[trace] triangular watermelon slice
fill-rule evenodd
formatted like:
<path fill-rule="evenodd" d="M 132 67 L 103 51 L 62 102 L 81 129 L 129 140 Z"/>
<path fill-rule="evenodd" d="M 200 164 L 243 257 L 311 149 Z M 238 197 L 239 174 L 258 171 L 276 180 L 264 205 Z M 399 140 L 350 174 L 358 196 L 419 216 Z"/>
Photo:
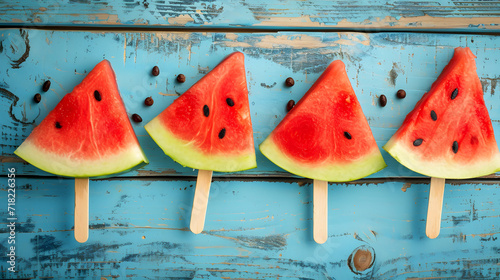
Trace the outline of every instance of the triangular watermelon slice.
<path fill-rule="evenodd" d="M 408 169 L 428 176 L 442 178 L 471 178 L 490 174 L 500 170 L 500 155 L 487 109 L 485 105 L 481 83 L 476 72 L 475 57 L 469 48 L 455 48 L 454 56 L 431 87 L 430 91 L 424 94 L 413 110 L 407 115 L 402 125 L 383 148 Z"/>
<path fill-rule="evenodd" d="M 317 81 L 260 146 L 262 153 L 277 165 L 294 174 L 318 180 L 339 182 L 355 180 L 369 175 L 383 169 L 386 165 L 378 148 L 367 121 L 348 78 L 343 61 L 338 60 L 331 63 Z"/>
<path fill-rule="evenodd" d="M 59 103 L 32 132 L 14 153 L 33 165 L 45 171 L 59 175 L 73 177 L 98 177 L 123 172 L 139 167 L 148 162 L 139 144 L 128 117 L 122 100 L 119 93 L 114 72 L 109 62 L 105 60 L 95 66 L 95 67 L 71 93 L 65 95 Z"/>
<path fill-rule="evenodd" d="M 179 97 L 161 113 L 147 124 L 145 128 L 152 138 L 163 150 L 169 156 L 180 164 L 196 169 L 229 172 L 244 170 L 256 167 L 256 162 L 253 139 L 253 134 L 250 113 L 243 53 L 236 52 L 225 58 L 222 62 Z"/>

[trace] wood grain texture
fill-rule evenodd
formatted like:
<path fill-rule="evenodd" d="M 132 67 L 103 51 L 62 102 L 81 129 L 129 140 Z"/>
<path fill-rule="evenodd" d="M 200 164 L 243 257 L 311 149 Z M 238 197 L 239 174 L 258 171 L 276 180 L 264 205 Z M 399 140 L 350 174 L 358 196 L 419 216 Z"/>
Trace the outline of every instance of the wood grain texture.
<path fill-rule="evenodd" d="M 451 30 L 465 32 L 497 32 L 500 28 L 500 5 L 498 1 L 483 1 L 479 0 L 463 1 L 444 0 L 424 1 L 384 1 L 380 0 L 330 1 L 282 1 L 278 0 L 266 1 L 233 0 L 225 1 L 176 1 L 162 0 L 158 1 L 144 0 L 40 0 L 36 1 L 14 0 L 0 2 L 0 24 L 5 26 L 20 25 L 27 27 L 40 26 L 65 26 L 118 27 L 122 28 L 139 27 L 151 28 L 166 27 L 221 28 L 254 28 L 268 30 L 303 29 L 354 29 L 375 31 L 408 29 L 413 30 Z"/>
<path fill-rule="evenodd" d="M 272 279 L 280 278 L 303 279 L 406 279 L 432 277 L 470 279 L 497 279 L 500 272 L 498 246 L 500 206 L 497 198 L 500 188 L 498 182 L 470 183 L 458 183 L 448 179 L 443 208 L 441 235 L 432 241 L 425 236 L 425 225 L 428 197 L 428 185 L 411 181 L 391 181 L 379 184 L 329 184 L 329 239 L 322 246 L 314 242 L 312 234 L 313 221 L 312 182 L 305 184 L 294 182 L 269 182 L 213 181 L 204 234 L 193 235 L 188 228 L 195 181 L 129 180 L 92 180 L 90 187 L 90 239 L 82 245 L 73 239 L 73 180 L 59 178 L 40 180 L 17 178 L 17 212 L 16 241 L 19 277 L 51 277 L 55 279 L 127 278 L 215 279 L 219 278 Z M 357 275 L 350 271 L 348 257 L 359 249 L 373 251 L 373 265 Z M 0 251 L 7 252 L 7 226 L 0 227 Z M 7 201 L 6 192 L 2 184 L 0 201 Z M 0 278 L 10 277 L 3 263 Z M 3 206 L 0 211 L 4 218 L 7 214 Z"/>
<path fill-rule="evenodd" d="M 230 53 L 241 50 L 245 55 L 250 106 L 256 148 L 266 138 L 286 114 L 286 105 L 290 99 L 299 100 L 332 60 L 340 59 L 346 64 L 347 72 L 379 147 L 385 144 L 400 125 L 406 115 L 428 89 L 452 56 L 454 47 L 469 46 L 477 57 L 477 70 L 483 85 L 485 101 L 491 117 L 497 140 L 500 140 L 500 103 L 498 91 L 500 52 L 500 37 L 480 35 L 400 33 L 268 33 L 250 34 L 246 33 L 106 32 L 25 30 L 9 29 L 0 31 L 1 46 L 0 59 L 0 123 L 2 130 L 0 145 L 1 169 L 6 174 L 7 165 L 17 168 L 22 175 L 51 175 L 21 161 L 13 152 L 67 92 L 71 91 L 101 59 L 109 59 L 116 73 L 118 84 L 129 115 L 138 113 L 144 122 L 132 124 L 151 164 L 124 176 L 196 176 L 196 171 L 181 166 L 165 155 L 144 130 L 144 125 L 159 113 Z M 268 160 L 256 149 L 258 167 L 244 172 L 232 173 L 214 173 L 214 176 L 292 176 Z M 416 177 L 421 176 L 403 167 L 384 151 L 382 152 L 388 167 L 368 178 Z M 40 104 L 33 103 L 34 94 L 40 92 L 45 79 L 53 81 L 50 90 L 43 94 Z M 378 98 L 382 93 L 388 97 L 388 105 L 382 108 L 378 104 Z M 401 100 L 395 97 L 397 89 L 406 89 L 407 97 Z M 144 99 L 151 95 L 155 102 L 152 107 L 144 106 Z M 290 88 L 283 83 L 287 77 L 295 78 L 295 85 Z M 160 74 L 157 78 L 150 74 L 154 65 L 160 66 Z M 181 84 L 174 80 L 179 73 L 186 75 L 186 82 Z"/>

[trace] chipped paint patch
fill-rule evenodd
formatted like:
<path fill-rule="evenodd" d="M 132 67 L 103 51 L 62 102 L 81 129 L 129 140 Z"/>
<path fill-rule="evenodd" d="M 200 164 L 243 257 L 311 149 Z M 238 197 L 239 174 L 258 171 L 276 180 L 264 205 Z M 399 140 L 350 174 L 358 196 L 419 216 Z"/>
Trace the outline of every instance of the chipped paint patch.
<path fill-rule="evenodd" d="M 178 25 L 180 26 L 188 24 L 186 23 L 194 22 L 194 19 L 188 14 L 183 14 L 176 17 L 171 17 L 167 20 L 169 24 L 174 25 Z"/>

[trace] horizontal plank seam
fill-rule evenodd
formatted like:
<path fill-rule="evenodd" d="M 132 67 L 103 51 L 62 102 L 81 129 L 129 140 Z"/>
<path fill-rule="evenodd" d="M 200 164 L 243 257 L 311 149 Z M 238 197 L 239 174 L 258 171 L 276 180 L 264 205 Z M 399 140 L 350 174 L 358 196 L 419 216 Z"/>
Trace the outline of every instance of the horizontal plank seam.
<path fill-rule="evenodd" d="M 236 27 L 232 28 L 224 27 L 219 28 L 215 27 L 185 27 L 181 26 L 175 27 L 145 27 L 123 26 L 62 26 L 42 25 L 32 26 L 25 24 L 0 24 L 0 30 L 5 29 L 45 30 L 50 31 L 77 31 L 100 32 L 189 32 L 194 33 L 198 32 L 219 33 L 267 33 L 294 32 L 298 33 L 305 32 L 335 33 L 342 32 L 367 33 L 415 33 L 438 34 L 462 34 L 485 35 L 500 35 L 500 30 L 492 30 L 484 31 L 457 29 L 449 29 L 441 28 L 441 30 L 418 28 L 393 28 L 389 29 L 377 28 L 336 28 L 330 27 L 326 28 L 308 27 L 299 28 L 293 27 L 284 27 L 280 26 L 275 28 L 271 27 L 259 28 L 240 28 Z"/>
<path fill-rule="evenodd" d="M 257 176 L 235 175 L 237 176 L 217 176 L 215 173 L 212 179 L 213 182 L 226 182 L 231 181 L 248 182 L 252 182 L 256 181 L 261 182 L 272 182 L 295 183 L 299 183 L 312 184 L 313 179 L 278 176 L 269 175 Z M 408 177 L 388 177 L 386 178 L 368 178 L 347 182 L 328 182 L 331 184 L 349 184 L 353 185 L 370 184 L 381 184 L 389 182 L 396 182 L 418 184 L 430 184 L 430 178 Z M 192 176 L 186 175 L 184 176 L 132 176 L 90 179 L 90 180 L 103 181 L 191 181 L 196 182 L 197 176 Z M 446 179 L 446 184 L 454 185 L 457 184 L 500 184 L 500 178 L 473 178 L 471 179 Z M 74 180 L 74 178 L 66 178 L 55 176 L 18 175 L 15 178 L 43 180 L 56 179 L 61 179 Z M 7 178 L 6 174 L 0 177 Z"/>

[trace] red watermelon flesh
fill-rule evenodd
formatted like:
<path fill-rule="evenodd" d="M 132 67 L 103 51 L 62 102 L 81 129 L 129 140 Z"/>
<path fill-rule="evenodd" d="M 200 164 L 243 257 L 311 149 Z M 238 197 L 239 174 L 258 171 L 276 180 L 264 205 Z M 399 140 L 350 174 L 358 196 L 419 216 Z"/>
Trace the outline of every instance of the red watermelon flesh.
<path fill-rule="evenodd" d="M 262 153 L 277 165 L 290 172 L 304 177 L 328 181 L 349 181 L 365 177 L 382 169 L 386 166 L 346 73 L 344 63 L 338 60 L 331 63 L 317 81 L 260 146 Z"/>
<path fill-rule="evenodd" d="M 500 170 L 500 155 L 487 109 L 485 105 L 481 83 L 476 72 L 475 57 L 469 48 L 459 48 L 455 49 L 454 56 L 433 84 L 429 92 L 424 94 L 413 110 L 408 114 L 401 126 L 384 147 L 389 153 L 401 163 L 413 171 L 432 177 L 449 178 L 471 178 L 490 174 Z"/>
<path fill-rule="evenodd" d="M 216 67 L 190 88 L 161 113 L 144 127 L 154 140 L 163 150 L 169 156 L 181 164 L 192 168 L 225 172 L 239 171 L 256 167 L 256 163 L 250 114 L 243 53 L 236 52 L 228 56 Z"/>
<path fill-rule="evenodd" d="M 122 100 L 119 93 L 114 72 L 109 62 L 105 60 L 96 65 L 96 66 L 72 92 L 64 96 L 58 104 L 34 130 L 15 152 L 19 156 L 28 162 L 43 170 L 54 174 L 72 177 L 94 177 L 123 172 L 148 162 L 139 144 L 128 117 Z"/>

